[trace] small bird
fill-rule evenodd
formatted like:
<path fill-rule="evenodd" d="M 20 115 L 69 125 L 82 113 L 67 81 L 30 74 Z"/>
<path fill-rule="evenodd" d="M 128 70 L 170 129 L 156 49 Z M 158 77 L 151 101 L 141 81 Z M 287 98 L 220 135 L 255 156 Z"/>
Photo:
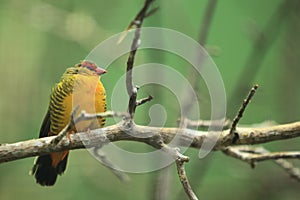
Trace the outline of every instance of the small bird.
<path fill-rule="evenodd" d="M 95 63 L 85 60 L 67 69 L 61 78 L 58 84 L 56 84 L 51 93 L 49 107 L 41 127 L 39 137 L 44 137 L 56 135 L 70 122 L 70 116 L 75 107 L 79 107 L 74 116 L 79 114 L 83 110 L 89 113 L 98 113 L 106 111 L 106 96 L 105 89 L 100 80 L 100 76 L 107 71 L 99 67 Z M 43 186 L 51 186 L 55 184 L 58 175 L 60 175 L 65 171 L 68 157 L 69 151 L 65 151 L 61 152 L 56 152 L 48 155 L 38 156 L 30 173 L 35 176 L 36 182 Z M 67 133 L 69 134 L 79 132 L 87 131 L 104 126 L 105 122 L 105 118 L 99 118 L 94 120 L 80 122 Z"/>

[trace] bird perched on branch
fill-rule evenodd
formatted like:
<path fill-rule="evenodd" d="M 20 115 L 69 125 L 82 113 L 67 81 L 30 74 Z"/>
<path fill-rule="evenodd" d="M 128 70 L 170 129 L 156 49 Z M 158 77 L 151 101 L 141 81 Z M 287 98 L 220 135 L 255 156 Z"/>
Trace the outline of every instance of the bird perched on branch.
<path fill-rule="evenodd" d="M 39 137 L 45 137 L 59 134 L 64 127 L 69 124 L 72 112 L 75 107 L 79 107 L 74 116 L 79 114 L 83 110 L 89 113 L 97 113 L 106 111 L 106 97 L 105 90 L 100 80 L 100 76 L 106 72 L 105 70 L 99 67 L 95 63 L 85 60 L 67 69 L 61 78 L 59 83 L 52 89 L 49 107 L 41 127 Z M 68 157 L 68 151 L 61 152 L 57 152 L 42 156 L 39 156 L 35 162 L 31 172 L 35 177 L 37 183 L 44 186 L 51 186 L 55 184 L 58 175 L 60 175 L 65 171 Z M 98 119 L 86 121 L 82 121 L 76 124 L 67 134 L 78 132 L 87 131 L 98 128 L 103 126 L 105 122 L 105 118 L 98 118 Z"/>

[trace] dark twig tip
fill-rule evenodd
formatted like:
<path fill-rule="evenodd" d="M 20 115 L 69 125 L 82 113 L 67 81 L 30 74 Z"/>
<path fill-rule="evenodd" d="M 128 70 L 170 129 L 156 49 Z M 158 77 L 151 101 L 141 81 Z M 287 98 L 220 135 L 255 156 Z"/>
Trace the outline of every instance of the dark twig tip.
<path fill-rule="evenodd" d="M 254 169 L 256 166 L 256 162 L 255 161 L 251 161 L 250 164 L 252 169 Z"/>
<path fill-rule="evenodd" d="M 141 99 L 137 101 L 136 102 L 136 106 L 139 106 L 144 104 L 152 100 L 153 98 L 150 94 L 148 97 Z"/>

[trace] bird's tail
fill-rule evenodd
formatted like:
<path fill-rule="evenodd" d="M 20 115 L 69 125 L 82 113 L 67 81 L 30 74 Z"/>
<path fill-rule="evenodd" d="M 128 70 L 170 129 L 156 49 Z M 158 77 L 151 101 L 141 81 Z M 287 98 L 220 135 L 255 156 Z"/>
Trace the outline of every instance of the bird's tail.
<path fill-rule="evenodd" d="M 68 151 L 63 151 L 65 152 L 60 152 L 49 154 L 50 155 L 39 156 L 36 161 L 31 171 L 31 174 L 35 176 L 36 182 L 43 186 L 51 186 L 55 184 L 57 177 L 57 175 L 60 175 L 65 171 L 68 157 Z"/>

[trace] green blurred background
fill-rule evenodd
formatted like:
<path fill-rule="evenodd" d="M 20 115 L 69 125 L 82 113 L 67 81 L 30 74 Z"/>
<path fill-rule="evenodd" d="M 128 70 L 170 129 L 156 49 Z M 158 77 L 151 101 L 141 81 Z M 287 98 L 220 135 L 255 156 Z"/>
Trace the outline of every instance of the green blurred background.
<path fill-rule="evenodd" d="M 0 0 L 0 90 L 1 94 L 0 105 L 0 143 L 11 143 L 38 137 L 38 131 L 48 105 L 50 89 L 59 79 L 65 69 L 82 59 L 99 43 L 114 34 L 123 31 L 143 4 L 142 0 L 129 1 L 115 0 L 111 1 L 97 0 L 81 1 L 77 0 L 53 1 L 32 0 L 28 1 L 14 0 Z M 207 48 L 212 54 L 213 58 L 221 73 L 225 84 L 228 103 L 228 116 L 232 117 L 240 105 L 242 99 L 252 85 L 257 82 L 261 87 L 249 106 L 241 123 L 250 124 L 271 120 L 281 123 L 298 121 L 300 114 L 300 78 L 300 50 L 300 8 L 298 0 L 251 0 L 226 0 L 218 1 L 207 42 Z M 29 158 L 0 165 L 0 199 L 118 199 L 156 199 L 159 176 L 168 179 L 164 188 L 169 199 L 186 199 L 173 166 L 163 172 L 163 176 L 158 172 L 142 174 L 130 174 L 131 181 L 123 184 L 107 169 L 101 165 L 85 150 L 78 150 L 71 153 L 66 173 L 59 178 L 55 186 L 50 188 L 38 186 L 28 173 L 35 158 Z M 186 153 L 192 159 L 186 166 L 193 187 L 201 199 L 300 199 L 300 184 L 293 180 L 280 168 L 272 162 L 262 162 L 253 170 L 245 163 L 226 156 L 219 152 L 214 152 L 204 159 L 198 160 L 198 150 L 189 149 Z M 146 19 L 145 26 L 151 26 L 175 29 L 197 40 L 203 16 L 208 0 L 176 1 L 157 0 L 154 4 L 160 7 L 156 14 Z M 154 101 L 137 109 L 137 121 L 140 125 L 149 123 L 148 108 L 157 103 L 164 105 L 168 115 L 166 126 L 175 126 L 179 111 L 168 99 L 168 95 L 160 88 L 146 87 L 141 89 L 140 96 L 151 94 L 156 97 Z M 174 67 L 188 77 L 188 69 L 182 65 L 186 63 L 173 57 L 152 51 L 144 51 L 137 54 L 137 64 L 152 62 L 163 63 Z M 102 80 L 107 89 L 108 101 L 108 109 L 113 86 L 125 70 L 126 56 L 123 56 L 111 65 Z M 294 139 L 263 145 L 272 151 L 299 150 L 300 139 Z M 151 150 L 147 145 L 126 142 L 120 144 L 126 148 L 141 151 Z M 199 102 L 206 107 L 209 103 L 209 96 L 203 91 Z M 209 112 L 204 109 L 203 118 L 209 118 Z M 109 120 L 108 125 L 113 123 Z"/>

